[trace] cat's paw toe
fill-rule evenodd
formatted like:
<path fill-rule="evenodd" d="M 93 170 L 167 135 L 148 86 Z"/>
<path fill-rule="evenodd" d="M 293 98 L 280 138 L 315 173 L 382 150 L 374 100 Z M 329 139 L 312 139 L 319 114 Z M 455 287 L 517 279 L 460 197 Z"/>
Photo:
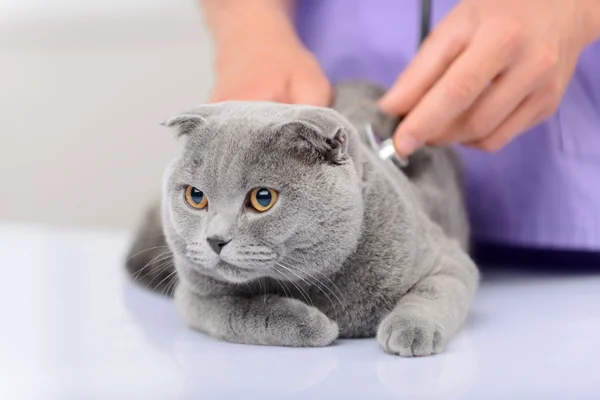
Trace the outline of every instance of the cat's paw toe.
<path fill-rule="evenodd" d="M 339 334 L 338 325 L 319 310 L 296 300 L 290 299 L 283 299 L 288 305 L 289 309 L 293 311 L 291 316 L 281 321 L 285 327 L 282 331 L 282 335 L 287 338 L 288 345 L 302 347 L 323 347 L 332 344 L 337 338 Z"/>
<path fill-rule="evenodd" d="M 395 315 L 393 314 L 384 320 L 378 330 L 377 337 L 378 341 L 384 350 L 389 353 L 407 357 L 422 356 L 426 356 L 438 353 L 443 350 L 443 330 L 438 326 L 434 322 L 422 317 Z"/>
<path fill-rule="evenodd" d="M 337 338 L 339 334 L 339 331 L 337 323 L 331 320 L 325 315 L 317 309 L 311 308 L 307 320 L 299 324 L 298 335 L 304 346 L 321 347 L 332 344 Z"/>

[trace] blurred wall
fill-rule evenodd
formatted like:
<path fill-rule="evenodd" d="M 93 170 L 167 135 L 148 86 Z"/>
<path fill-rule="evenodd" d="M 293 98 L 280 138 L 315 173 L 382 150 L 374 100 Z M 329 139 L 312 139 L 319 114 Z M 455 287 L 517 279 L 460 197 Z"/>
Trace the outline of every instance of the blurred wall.
<path fill-rule="evenodd" d="M 157 124 L 170 116 L 205 101 L 212 82 L 209 39 L 195 0 L 65 0 L 51 2 L 45 0 L 0 0 L 0 220 L 23 221 L 67 225 L 98 225 L 114 227 L 129 227 L 138 220 L 143 208 L 158 195 L 163 168 L 177 152 L 178 146 L 171 131 Z"/>

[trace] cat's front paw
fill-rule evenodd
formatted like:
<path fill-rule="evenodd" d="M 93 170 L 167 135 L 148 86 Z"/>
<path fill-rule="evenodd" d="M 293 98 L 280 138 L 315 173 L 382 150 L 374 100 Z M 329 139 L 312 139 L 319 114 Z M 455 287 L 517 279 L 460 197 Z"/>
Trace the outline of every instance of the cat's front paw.
<path fill-rule="evenodd" d="M 426 356 L 438 353 L 442 351 L 444 346 L 444 336 L 443 329 L 434 322 L 422 316 L 418 316 L 411 313 L 393 313 L 383 320 L 378 329 L 377 336 L 378 342 L 387 353 L 408 357 L 419 356 Z"/>
<path fill-rule="evenodd" d="M 322 347 L 332 344 L 337 338 L 339 334 L 338 325 L 319 310 L 300 301 L 295 299 L 277 297 L 275 301 L 271 304 L 272 309 L 266 323 L 274 342 L 269 344 L 299 347 Z"/>

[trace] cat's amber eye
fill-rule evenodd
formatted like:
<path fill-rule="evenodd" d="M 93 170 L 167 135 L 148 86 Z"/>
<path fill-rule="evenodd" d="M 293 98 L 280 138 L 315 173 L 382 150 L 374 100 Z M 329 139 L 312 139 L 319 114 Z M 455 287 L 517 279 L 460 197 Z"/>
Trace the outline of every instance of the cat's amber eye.
<path fill-rule="evenodd" d="M 276 203 L 278 198 L 278 194 L 275 190 L 267 188 L 257 188 L 250 191 L 249 201 L 249 205 L 255 210 L 259 212 L 264 212 L 270 209 Z"/>
<path fill-rule="evenodd" d="M 190 185 L 186 186 L 185 195 L 186 202 L 192 207 L 196 209 L 204 209 L 208 204 L 208 200 L 204 193 L 198 189 Z"/>

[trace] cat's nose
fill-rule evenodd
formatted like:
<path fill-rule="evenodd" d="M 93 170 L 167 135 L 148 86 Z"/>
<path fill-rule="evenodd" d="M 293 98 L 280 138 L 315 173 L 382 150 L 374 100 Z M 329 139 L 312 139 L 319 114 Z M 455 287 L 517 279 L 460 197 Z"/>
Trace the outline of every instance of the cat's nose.
<path fill-rule="evenodd" d="M 230 242 L 230 240 L 226 240 L 220 237 L 216 236 L 212 237 L 209 237 L 206 239 L 208 243 L 211 248 L 216 254 L 220 254 L 224 246 Z"/>

